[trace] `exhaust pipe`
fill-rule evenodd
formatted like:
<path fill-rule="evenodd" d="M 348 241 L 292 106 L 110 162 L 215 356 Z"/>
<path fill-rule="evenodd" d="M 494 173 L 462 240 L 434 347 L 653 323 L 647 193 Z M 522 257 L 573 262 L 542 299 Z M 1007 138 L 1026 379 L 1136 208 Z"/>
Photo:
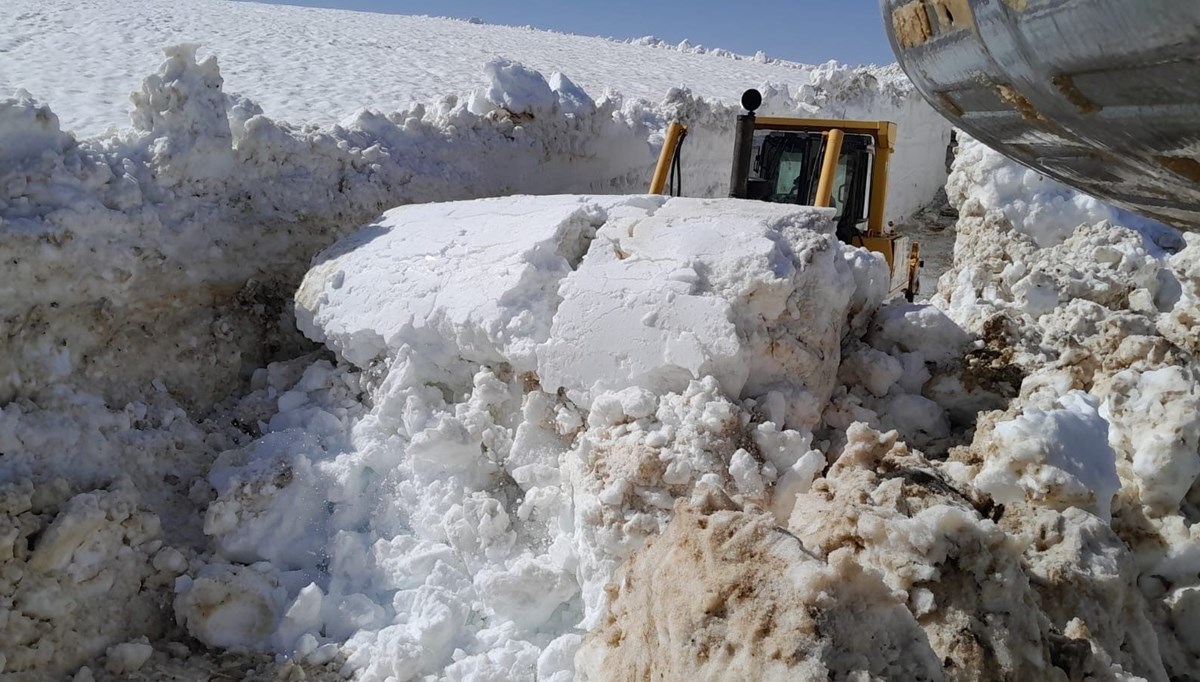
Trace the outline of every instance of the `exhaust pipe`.
<path fill-rule="evenodd" d="M 755 111 L 762 103 L 761 93 L 754 89 L 749 89 L 742 94 L 741 103 L 747 113 L 738 115 L 736 123 L 734 149 L 732 165 L 729 196 L 733 198 L 748 198 L 747 185 L 752 159 L 753 137 L 755 126 Z"/>

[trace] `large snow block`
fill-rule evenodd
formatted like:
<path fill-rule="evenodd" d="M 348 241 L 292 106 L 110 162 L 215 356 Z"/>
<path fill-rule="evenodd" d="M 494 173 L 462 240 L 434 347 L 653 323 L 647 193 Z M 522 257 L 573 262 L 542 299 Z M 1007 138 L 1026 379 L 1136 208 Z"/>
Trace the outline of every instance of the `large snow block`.
<path fill-rule="evenodd" d="M 665 199 L 641 197 L 518 196 L 494 199 L 403 206 L 386 212 L 381 219 L 320 254 L 295 296 L 298 328 L 312 339 L 323 343 L 352 363 L 362 366 L 376 358 L 393 354 L 405 345 L 439 367 L 449 367 L 463 360 L 476 363 L 509 363 L 521 371 L 535 371 L 534 346 L 547 338 L 557 302 L 558 283 L 581 261 L 597 228 L 607 220 L 609 211 L 626 202 L 640 215 L 659 206 Z"/>
<path fill-rule="evenodd" d="M 356 364 L 403 352 L 447 369 L 457 363 L 508 363 L 514 370 L 535 372 L 546 391 L 562 390 L 584 408 L 603 392 L 638 386 L 660 394 L 684 389 L 690 380 L 713 375 L 732 398 L 772 396 L 773 404 L 787 404 L 786 423 L 813 425 L 835 382 L 842 335 L 857 282 L 826 210 L 743 201 L 650 197 L 520 197 L 401 207 L 319 257 L 297 294 L 297 318 L 302 331 Z M 869 259 L 864 267 L 884 268 L 881 259 Z"/>
<path fill-rule="evenodd" d="M 814 424 L 832 388 L 840 356 L 840 341 L 855 281 L 833 234 L 829 212 L 809 208 L 743 201 L 676 198 L 646 218 L 616 218 L 602 227 L 582 267 L 567 277 L 560 291 L 562 300 L 548 341 L 538 349 L 538 366 L 543 388 L 564 388 L 571 400 L 587 406 L 600 393 L 636 385 L 660 393 L 682 390 L 690 380 L 711 374 L 730 397 L 761 397 L 775 390 L 788 401 L 787 422 Z"/>

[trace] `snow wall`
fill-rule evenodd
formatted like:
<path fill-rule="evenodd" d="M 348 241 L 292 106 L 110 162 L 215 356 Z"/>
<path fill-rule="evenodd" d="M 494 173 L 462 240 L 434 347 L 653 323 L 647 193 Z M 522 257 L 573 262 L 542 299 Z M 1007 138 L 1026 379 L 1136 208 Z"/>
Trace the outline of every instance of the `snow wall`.
<path fill-rule="evenodd" d="M 134 94 L 133 130 L 82 141 L 60 131 L 53 111 L 26 98 L 7 101 L 0 112 L 0 150 L 6 261 L 12 265 L 0 288 L 8 334 L 0 359 L 0 396 L 10 400 L 67 377 L 112 395 L 159 378 L 190 405 L 230 392 L 241 368 L 261 366 L 270 352 L 291 342 L 273 326 L 312 254 L 389 207 L 408 203 L 527 193 L 637 193 L 645 190 L 667 122 L 680 117 L 692 128 L 685 154 L 685 193 L 697 196 L 725 196 L 735 110 L 673 91 L 659 104 L 609 97 L 596 102 L 561 73 L 545 77 L 505 60 L 488 63 L 480 89 L 397 113 L 362 112 L 339 127 L 297 130 L 265 118 L 253 101 L 225 96 L 215 59 L 196 65 L 192 46 L 169 49 L 169 61 Z M 927 200 L 940 185 L 948 129 L 909 87 L 898 85 L 894 74 L 831 66 L 814 72 L 812 86 L 793 96 L 768 89 L 767 111 L 894 119 L 904 132 L 895 159 L 888 215 L 901 219 Z M 176 329 L 172 336 L 149 330 Z"/>
<path fill-rule="evenodd" d="M 162 616 L 174 579 L 186 566 L 187 547 L 201 546 L 212 523 L 196 517 L 214 491 L 206 480 L 217 455 L 267 431 L 279 390 L 293 385 L 295 364 L 257 372 L 271 361 L 317 350 L 295 332 L 291 296 L 315 253 L 399 204 L 527 193 L 637 193 L 645 190 L 667 122 L 682 117 L 693 129 L 684 154 L 686 192 L 724 195 L 735 110 L 672 90 L 662 102 L 626 101 L 614 94 L 596 101 L 560 73 L 546 77 L 503 59 L 486 65 L 480 89 L 391 114 L 363 111 L 338 126 L 298 128 L 272 121 L 250 99 L 225 94 L 215 58 L 196 63 L 194 45 L 167 49 L 167 62 L 133 94 L 132 128 L 82 140 L 62 131 L 53 110 L 21 93 L 0 103 L 0 246 L 7 273 L 0 281 L 0 448 L 6 519 L 5 558 L 23 578 L 4 579 L 7 671 L 63 671 L 136 635 L 158 636 L 173 624 Z M 894 71 L 829 66 L 814 72 L 811 87 L 793 95 L 767 87 L 767 112 L 888 118 L 926 137 L 906 136 L 897 154 L 890 212 L 898 218 L 924 202 L 941 183 L 948 131 Z M 357 411 L 358 378 L 339 369 L 334 380 L 340 420 Z M 115 600 L 128 604 L 117 619 L 105 609 Z M 258 597 L 221 592 L 236 605 Z M 251 386 L 251 396 L 217 401 Z"/>

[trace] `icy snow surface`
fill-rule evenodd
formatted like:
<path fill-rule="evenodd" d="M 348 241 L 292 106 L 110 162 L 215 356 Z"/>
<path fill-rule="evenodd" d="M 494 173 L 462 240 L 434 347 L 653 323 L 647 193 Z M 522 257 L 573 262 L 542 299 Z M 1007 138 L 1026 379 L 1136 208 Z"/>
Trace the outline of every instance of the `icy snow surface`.
<path fill-rule="evenodd" d="M 764 82 L 770 110 L 899 119 L 904 136 L 893 176 L 892 213 L 909 214 L 942 183 L 946 127 L 892 69 L 806 68 L 642 41 L 626 44 L 475 24 L 232 3 L 8 5 L 2 12 L 0 74 L 30 90 L 0 104 L 0 415 L 0 674 L 7 679 L 315 678 L 495 680 L 643 678 L 1180 680 L 1200 676 L 1200 369 L 1200 240 L 1128 216 L 1046 181 L 966 139 L 946 189 L 960 215 L 954 260 L 930 306 L 885 300 L 888 271 L 878 256 L 837 243 L 826 211 L 711 199 L 640 196 L 668 120 L 687 117 L 693 194 L 723 194 L 733 110 L 712 100 Z M 125 91 L 133 90 L 131 128 L 81 140 L 62 128 L 120 123 Z M 126 52 L 81 46 L 123 35 Z"/>

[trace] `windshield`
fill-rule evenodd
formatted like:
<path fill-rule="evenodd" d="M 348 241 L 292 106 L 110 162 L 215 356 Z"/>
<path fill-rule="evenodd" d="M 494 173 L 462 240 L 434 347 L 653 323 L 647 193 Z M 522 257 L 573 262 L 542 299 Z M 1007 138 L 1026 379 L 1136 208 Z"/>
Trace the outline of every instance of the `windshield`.
<path fill-rule="evenodd" d="M 778 175 L 776 185 L 774 189 L 774 195 L 794 195 L 796 188 L 796 181 L 803 172 L 804 156 L 802 152 L 784 152 L 780 158 Z"/>

